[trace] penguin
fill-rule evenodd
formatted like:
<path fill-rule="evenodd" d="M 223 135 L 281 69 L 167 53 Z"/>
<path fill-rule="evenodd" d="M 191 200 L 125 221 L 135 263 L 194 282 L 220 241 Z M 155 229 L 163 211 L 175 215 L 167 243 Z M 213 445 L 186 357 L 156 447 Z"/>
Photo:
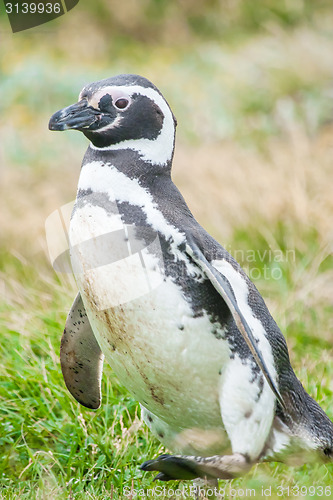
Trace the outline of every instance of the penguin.
<path fill-rule="evenodd" d="M 291 367 L 286 341 L 257 289 L 236 261 L 195 219 L 171 177 L 177 122 L 167 102 L 157 87 L 144 77 L 125 73 L 83 87 L 76 103 L 57 112 L 50 118 L 49 129 L 56 132 L 71 129 L 81 131 L 90 142 L 83 159 L 69 231 L 71 263 L 79 291 L 69 312 L 61 342 L 60 360 L 66 386 L 77 401 L 87 408 L 96 409 L 101 405 L 101 381 L 104 356 L 121 382 L 140 403 L 144 421 L 165 447 L 173 452 L 145 462 L 140 468 L 145 471 L 157 471 L 158 480 L 231 479 L 249 471 L 254 464 L 265 461 L 279 461 L 292 465 L 316 462 L 330 462 L 333 458 L 333 424 L 318 404 L 306 392 Z"/>

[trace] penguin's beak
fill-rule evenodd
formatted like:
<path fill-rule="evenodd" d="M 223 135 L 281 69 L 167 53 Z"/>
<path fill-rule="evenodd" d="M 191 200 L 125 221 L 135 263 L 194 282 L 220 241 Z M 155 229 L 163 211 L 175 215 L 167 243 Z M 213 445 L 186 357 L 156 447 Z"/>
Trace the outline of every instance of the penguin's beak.
<path fill-rule="evenodd" d="M 56 131 L 61 131 L 69 129 L 75 129 L 80 130 L 89 129 L 90 126 L 96 122 L 100 121 L 102 116 L 100 112 L 91 106 L 88 105 L 88 102 L 85 98 L 76 103 L 56 112 L 51 118 L 49 122 L 49 130 Z"/>

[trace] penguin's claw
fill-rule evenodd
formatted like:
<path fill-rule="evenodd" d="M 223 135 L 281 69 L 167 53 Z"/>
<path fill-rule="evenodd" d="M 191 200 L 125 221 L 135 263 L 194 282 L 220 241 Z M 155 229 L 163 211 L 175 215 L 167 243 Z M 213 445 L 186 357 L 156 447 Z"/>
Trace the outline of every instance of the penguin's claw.
<path fill-rule="evenodd" d="M 156 459 L 149 460 L 140 465 L 140 469 L 144 471 L 148 471 L 161 470 L 157 468 L 156 469 L 157 464 L 167 457 L 171 456 L 167 454 L 162 454 Z"/>
<path fill-rule="evenodd" d="M 159 480 L 162 481 L 168 481 L 173 479 L 162 472 L 160 472 L 154 477 L 153 481 Z"/>

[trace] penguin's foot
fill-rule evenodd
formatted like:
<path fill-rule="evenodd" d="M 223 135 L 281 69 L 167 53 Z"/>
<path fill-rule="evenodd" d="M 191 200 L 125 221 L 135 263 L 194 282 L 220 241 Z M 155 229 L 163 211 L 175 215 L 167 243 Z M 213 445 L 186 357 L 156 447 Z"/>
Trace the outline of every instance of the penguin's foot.
<path fill-rule="evenodd" d="M 189 480 L 197 478 L 216 479 L 231 479 L 249 471 L 252 465 L 246 456 L 236 453 L 232 455 L 204 457 L 169 455 L 165 454 L 160 456 L 156 459 L 148 461 L 142 464 L 140 468 L 145 471 L 160 471 L 155 478 L 163 481 L 174 480 Z"/>
<path fill-rule="evenodd" d="M 163 454 L 156 459 L 146 461 L 140 466 L 141 470 L 148 471 L 159 471 L 155 478 L 162 481 L 175 480 L 190 480 L 199 477 L 196 468 L 196 462 L 180 456 L 172 456 L 167 454 Z"/>

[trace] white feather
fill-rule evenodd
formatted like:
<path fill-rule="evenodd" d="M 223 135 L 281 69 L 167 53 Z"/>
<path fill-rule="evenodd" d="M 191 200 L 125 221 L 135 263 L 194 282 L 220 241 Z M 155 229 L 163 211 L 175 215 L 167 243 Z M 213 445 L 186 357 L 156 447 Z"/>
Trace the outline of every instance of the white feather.
<path fill-rule="evenodd" d="M 159 234 L 164 236 L 170 242 L 172 251 L 176 259 L 185 261 L 189 272 L 199 280 L 203 278 L 197 266 L 177 247 L 185 242 L 185 235 L 174 226 L 167 221 L 157 206 L 148 190 L 141 186 L 137 179 L 131 179 L 112 165 L 103 163 L 99 161 L 94 161 L 83 166 L 81 171 L 78 188 L 84 190 L 90 189 L 94 193 L 105 193 L 112 203 L 120 202 L 127 202 L 132 205 L 141 207 L 146 217 L 148 225 Z M 106 220 L 107 216 L 105 213 L 103 219 L 95 218 L 95 225 L 99 226 L 105 233 L 112 229 Z"/>
<path fill-rule="evenodd" d="M 223 421 L 231 441 L 233 452 L 247 454 L 253 459 L 257 458 L 263 450 L 271 428 L 275 412 L 275 397 L 265 378 L 262 392 L 259 400 L 258 395 L 259 389 L 258 380 L 251 382 L 253 375 L 252 364 L 241 359 L 236 355 L 234 362 L 229 364 L 223 376 L 221 391 L 221 409 Z M 260 320 L 256 318 L 248 302 L 249 291 L 247 283 L 243 276 L 226 260 L 216 260 L 211 263 L 219 272 L 227 278 L 234 293 L 237 304 L 253 332 L 254 337 L 258 340 L 258 345 L 270 373 L 276 383 L 277 376 L 274 364 L 273 353 L 264 328 Z"/>
<path fill-rule="evenodd" d="M 258 342 L 258 346 L 262 354 L 270 374 L 277 386 L 277 377 L 271 345 L 268 340 L 266 332 L 262 323 L 254 314 L 248 302 L 249 291 L 247 283 L 243 276 L 226 260 L 216 260 L 211 263 L 216 269 L 218 271 L 228 279 L 233 291 L 238 305 L 241 311 L 252 331 L 254 336 Z"/>

